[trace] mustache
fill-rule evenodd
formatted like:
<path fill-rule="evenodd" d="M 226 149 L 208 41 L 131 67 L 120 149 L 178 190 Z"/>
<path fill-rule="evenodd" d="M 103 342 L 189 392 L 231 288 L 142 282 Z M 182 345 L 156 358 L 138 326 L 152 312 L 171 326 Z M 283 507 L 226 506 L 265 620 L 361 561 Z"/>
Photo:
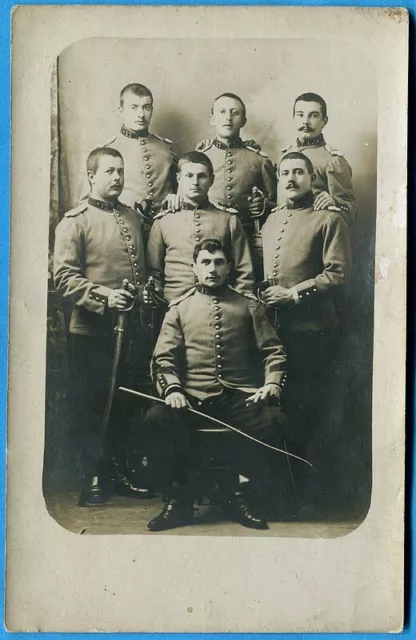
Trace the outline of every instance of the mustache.
<path fill-rule="evenodd" d="M 290 188 L 298 189 L 299 188 L 297 184 L 293 182 L 289 182 L 286 186 L 287 189 Z"/>

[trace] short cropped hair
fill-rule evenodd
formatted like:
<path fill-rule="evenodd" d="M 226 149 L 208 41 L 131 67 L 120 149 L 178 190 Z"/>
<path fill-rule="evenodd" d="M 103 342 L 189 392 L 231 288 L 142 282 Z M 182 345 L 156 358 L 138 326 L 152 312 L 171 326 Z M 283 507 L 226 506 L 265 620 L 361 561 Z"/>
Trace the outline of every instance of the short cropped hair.
<path fill-rule="evenodd" d="M 218 251 L 222 252 L 226 259 L 227 263 L 233 262 L 233 260 L 228 249 L 225 248 L 224 244 L 221 240 L 208 238 L 203 240 L 195 245 L 193 253 L 193 262 L 196 263 L 199 253 L 204 250 L 212 254 Z"/>
<path fill-rule="evenodd" d="M 283 161 L 288 160 L 294 160 L 296 159 L 303 160 L 306 166 L 308 172 L 311 176 L 314 172 L 314 170 L 313 165 L 310 159 L 304 154 L 300 152 L 289 152 L 289 153 L 283 156 L 279 163 L 279 174 L 280 172 L 280 168 Z"/>
<path fill-rule="evenodd" d="M 195 151 L 190 151 L 180 158 L 178 164 L 178 173 L 180 172 L 183 165 L 187 163 L 195 163 L 204 165 L 207 167 L 210 177 L 213 177 L 214 171 L 212 163 L 209 157 L 205 154 L 201 152 Z"/>
<path fill-rule="evenodd" d="M 121 153 L 117 150 L 111 147 L 99 147 L 91 151 L 87 159 L 86 164 L 86 168 L 87 172 L 91 171 L 94 175 L 97 171 L 101 157 L 106 156 L 114 157 L 123 159 Z"/>
<path fill-rule="evenodd" d="M 128 92 L 139 97 L 145 97 L 149 96 L 153 102 L 153 96 L 150 90 L 145 86 L 141 84 L 137 83 L 132 83 L 127 85 L 121 90 L 120 97 L 120 106 L 123 107 L 124 103 L 124 97 Z"/>
<path fill-rule="evenodd" d="M 299 95 L 295 100 L 293 108 L 293 116 L 295 113 L 296 103 L 299 101 L 312 102 L 316 102 L 320 104 L 322 111 L 322 115 L 324 118 L 327 117 L 327 105 L 324 99 L 320 95 L 310 92 Z"/>
<path fill-rule="evenodd" d="M 233 99 L 239 102 L 240 102 L 241 105 L 243 109 L 243 114 L 245 118 L 246 116 L 246 106 L 242 99 L 237 95 L 233 93 L 227 92 L 225 92 L 215 98 L 213 104 L 211 111 L 212 114 L 213 112 L 214 106 L 215 104 L 220 98 L 225 97 Z"/>

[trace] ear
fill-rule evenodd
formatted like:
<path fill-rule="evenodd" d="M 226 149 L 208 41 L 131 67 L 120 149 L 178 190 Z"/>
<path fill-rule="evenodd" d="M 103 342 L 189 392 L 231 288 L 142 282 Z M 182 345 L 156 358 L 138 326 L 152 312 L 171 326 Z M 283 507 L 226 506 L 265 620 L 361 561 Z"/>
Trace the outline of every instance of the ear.
<path fill-rule="evenodd" d="M 245 125 L 247 121 L 247 119 L 244 115 L 242 126 L 241 124 L 241 128 L 243 128 Z"/>
<path fill-rule="evenodd" d="M 213 113 L 211 113 L 210 118 L 210 124 L 215 127 L 215 118 Z"/>
<path fill-rule="evenodd" d="M 327 125 L 328 121 L 328 116 L 325 116 L 323 119 L 323 127 L 325 127 Z"/>
<path fill-rule="evenodd" d="M 233 262 L 228 262 L 227 265 L 227 274 L 228 276 L 231 272 L 233 268 Z"/>
<path fill-rule="evenodd" d="M 120 115 L 123 115 L 123 108 L 120 104 L 117 109 Z"/>
<path fill-rule="evenodd" d="M 210 186 L 212 186 L 215 180 L 215 174 L 212 174 L 210 181 Z"/>
<path fill-rule="evenodd" d="M 314 173 L 312 173 L 310 177 L 311 179 L 311 184 L 313 184 L 316 180 L 316 174 Z"/>
<path fill-rule="evenodd" d="M 90 184 L 90 185 L 93 184 L 94 179 L 95 175 L 93 171 L 87 171 L 87 177 Z"/>
<path fill-rule="evenodd" d="M 197 277 L 196 269 L 196 265 L 193 261 L 191 264 L 193 272 L 194 272 L 195 277 Z"/>

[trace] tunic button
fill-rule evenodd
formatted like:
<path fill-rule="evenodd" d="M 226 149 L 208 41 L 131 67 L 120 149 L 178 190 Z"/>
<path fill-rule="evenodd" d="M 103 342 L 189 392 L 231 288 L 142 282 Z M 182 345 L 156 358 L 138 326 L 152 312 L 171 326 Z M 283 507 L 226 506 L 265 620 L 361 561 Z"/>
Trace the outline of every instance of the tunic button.
<path fill-rule="evenodd" d="M 138 265 L 137 261 L 136 263 L 135 261 L 133 264 L 134 267 L 137 267 Z"/>
<path fill-rule="evenodd" d="M 147 156 L 145 156 L 144 159 L 146 162 L 149 161 L 150 158 Z"/>
<path fill-rule="evenodd" d="M 227 169 L 227 173 L 231 173 L 233 171 L 231 169 Z"/>
<path fill-rule="evenodd" d="M 277 245 L 276 248 L 276 250 L 279 250 L 280 249 L 280 245 Z"/>
<path fill-rule="evenodd" d="M 126 240 L 129 241 L 131 240 L 131 237 L 130 236 L 126 236 Z"/>
<path fill-rule="evenodd" d="M 116 212 L 116 216 L 119 217 L 120 217 L 120 213 L 118 212 Z"/>
<path fill-rule="evenodd" d="M 151 178 L 151 174 L 146 174 L 146 178 L 149 179 Z"/>
<path fill-rule="evenodd" d="M 220 335 L 218 334 L 216 334 L 215 338 L 218 339 L 220 339 Z"/>
<path fill-rule="evenodd" d="M 218 304 L 218 299 L 214 298 L 213 297 L 213 302 L 214 304 Z"/>
<path fill-rule="evenodd" d="M 288 222 L 287 220 L 286 220 L 282 223 L 286 225 Z"/>
<path fill-rule="evenodd" d="M 149 197 L 153 197 L 154 195 L 154 193 L 153 192 L 149 192 L 148 195 Z"/>
<path fill-rule="evenodd" d="M 219 363 L 217 366 L 218 369 L 221 369 L 222 367 L 221 363 L 220 365 Z"/>
<path fill-rule="evenodd" d="M 196 221 L 195 224 L 195 226 L 199 227 L 200 226 L 200 222 Z"/>
<path fill-rule="evenodd" d="M 145 165 L 145 168 L 148 170 L 151 168 L 150 165 Z"/>
<path fill-rule="evenodd" d="M 226 189 L 227 190 L 231 190 L 231 186 L 227 186 Z"/>
<path fill-rule="evenodd" d="M 226 197 L 228 198 L 226 199 L 231 199 L 231 195 L 229 194 L 228 193 Z"/>
<path fill-rule="evenodd" d="M 292 213 L 288 213 L 288 217 L 292 217 L 293 214 Z"/>
<path fill-rule="evenodd" d="M 221 355 L 217 355 L 217 359 L 221 359 L 223 357 Z M 222 365 L 218 365 L 219 367 Z"/>
<path fill-rule="evenodd" d="M 196 213 L 195 214 L 195 218 L 199 219 L 200 218 L 200 214 Z"/>
<path fill-rule="evenodd" d="M 124 220 L 122 219 L 120 219 L 120 223 L 123 224 L 124 224 Z"/>
<path fill-rule="evenodd" d="M 281 236 L 277 238 L 279 242 L 281 240 Z"/>
<path fill-rule="evenodd" d="M 232 178 L 231 177 L 227 177 L 227 182 L 231 182 Z"/>
<path fill-rule="evenodd" d="M 215 316 L 214 318 L 217 322 L 220 318 L 219 316 Z"/>
<path fill-rule="evenodd" d="M 229 159 L 227 162 L 227 165 L 231 165 L 232 163 L 231 159 L 230 161 Z"/>
<path fill-rule="evenodd" d="M 133 259 L 137 258 L 136 257 L 136 256 L 133 252 L 131 255 L 132 260 Z"/>
<path fill-rule="evenodd" d="M 151 187 L 153 186 L 153 183 L 152 182 L 148 182 L 148 186 Z"/>
<path fill-rule="evenodd" d="M 218 377 L 221 378 L 222 378 L 222 374 L 220 373 L 218 373 Z"/>
<path fill-rule="evenodd" d="M 217 330 L 219 330 L 221 328 L 220 325 L 216 325 L 215 328 Z"/>

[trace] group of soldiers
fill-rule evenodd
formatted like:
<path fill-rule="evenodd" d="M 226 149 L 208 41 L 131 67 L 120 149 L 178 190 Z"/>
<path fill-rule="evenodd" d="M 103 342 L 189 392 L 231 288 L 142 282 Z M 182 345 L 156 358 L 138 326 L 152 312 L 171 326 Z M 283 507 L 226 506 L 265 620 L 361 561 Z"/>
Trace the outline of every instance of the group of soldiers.
<path fill-rule="evenodd" d="M 230 519 L 253 529 L 267 529 L 266 515 L 260 511 L 261 497 L 273 488 L 271 454 L 283 465 L 293 445 L 299 457 L 315 456 L 311 463 L 319 469 L 318 448 L 313 446 L 329 414 L 327 397 L 338 360 L 340 308 L 350 266 L 350 231 L 357 213 L 351 180 L 351 169 L 341 153 L 327 145 L 322 132 L 328 120 L 326 103 L 318 94 L 304 93 L 295 100 L 293 111 L 296 138 L 275 167 L 255 141 L 243 141 L 240 134 L 248 116 L 242 98 L 227 92 L 214 99 L 210 119 L 216 135 L 199 143 L 178 161 L 171 149 L 171 141 L 149 132 L 154 100 L 149 88 L 136 83 L 125 86 L 120 95 L 121 131 L 111 142 L 90 152 L 86 165 L 86 183 L 78 206 L 67 212 L 55 230 L 54 279 L 58 292 L 73 304 L 69 327 L 72 378 L 70 405 L 82 459 L 83 476 L 79 506 L 93 506 L 108 501 L 111 489 L 122 495 L 147 499 L 155 490 L 167 497 L 162 511 L 147 524 L 150 531 L 160 531 L 192 523 L 194 515 L 197 433 L 215 418 L 229 425 L 232 436 L 225 438 L 220 454 L 233 479 L 223 502 Z M 149 470 L 147 486 L 137 486 L 129 475 L 127 460 L 139 441 Z M 153 404 L 117 390 L 122 383 L 138 391 L 149 376 L 155 397 Z"/>

